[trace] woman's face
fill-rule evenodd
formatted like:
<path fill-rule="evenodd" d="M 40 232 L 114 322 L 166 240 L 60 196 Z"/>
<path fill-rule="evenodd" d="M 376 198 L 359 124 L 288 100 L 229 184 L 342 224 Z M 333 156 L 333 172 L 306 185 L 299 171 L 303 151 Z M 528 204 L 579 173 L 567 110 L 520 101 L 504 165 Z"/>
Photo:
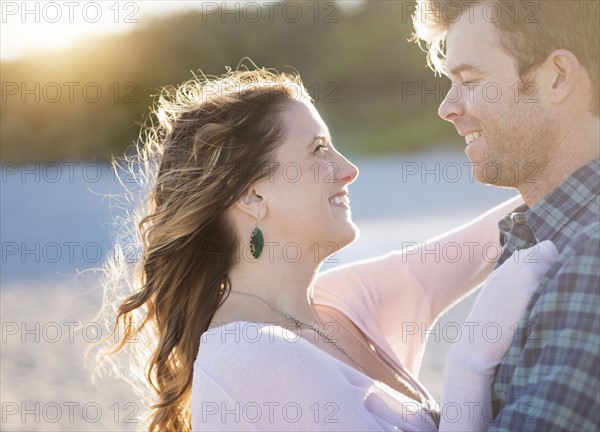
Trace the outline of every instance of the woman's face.
<path fill-rule="evenodd" d="M 357 236 L 358 230 L 352 221 L 348 195 L 348 185 L 358 177 L 358 169 L 333 147 L 328 129 L 315 107 L 309 102 L 303 100 L 291 103 L 281 114 L 286 134 L 285 139 L 278 150 L 277 157 L 278 167 L 274 177 L 263 180 L 267 209 L 267 213 L 260 225 L 264 224 L 265 242 L 269 241 L 269 235 L 281 242 L 294 242 L 301 246 L 302 256 L 310 256 L 319 261 L 351 243 Z M 285 249 L 286 243 L 279 246 Z"/>

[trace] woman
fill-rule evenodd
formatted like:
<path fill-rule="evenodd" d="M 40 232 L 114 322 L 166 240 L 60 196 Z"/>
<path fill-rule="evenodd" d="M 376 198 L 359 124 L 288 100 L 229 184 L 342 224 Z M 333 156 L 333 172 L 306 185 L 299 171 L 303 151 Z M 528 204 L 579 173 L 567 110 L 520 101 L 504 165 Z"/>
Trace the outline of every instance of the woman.
<path fill-rule="evenodd" d="M 517 199 L 498 207 L 471 224 L 435 240 L 443 246 L 455 242 L 463 256 L 452 263 L 400 253 L 330 271 L 317 279 L 319 266 L 331 253 L 350 244 L 358 235 L 349 210 L 348 187 L 357 177 L 359 170 L 334 148 L 329 132 L 298 77 L 258 70 L 230 73 L 211 81 L 193 80 L 160 98 L 156 124 L 150 127 L 141 153 L 151 188 L 144 215 L 139 224 L 143 252 L 133 284 L 133 292 L 119 305 L 115 329 L 126 329 L 115 350 L 123 348 L 128 341 L 143 339 L 133 346 L 142 361 L 147 380 L 157 393 L 149 430 L 436 430 L 435 402 L 416 379 L 424 342 L 421 333 L 405 333 L 403 323 L 431 325 L 441 312 L 486 278 L 494 264 L 466 250 L 475 241 L 483 245 L 497 241 L 496 221 L 521 202 Z M 451 377 L 474 381 L 467 388 L 489 388 L 489 378 L 482 381 L 458 361 Z M 480 363 L 493 368 L 502 357 L 496 351 L 493 360 L 483 355 Z M 521 272 L 534 278 L 541 271 L 531 266 Z M 449 401 L 469 397 L 459 391 L 448 394 Z M 498 283 L 485 286 L 491 299 L 497 292 Z M 513 319 L 507 314 L 490 318 L 517 322 L 519 314 Z M 490 320 L 486 307 L 477 313 Z"/>

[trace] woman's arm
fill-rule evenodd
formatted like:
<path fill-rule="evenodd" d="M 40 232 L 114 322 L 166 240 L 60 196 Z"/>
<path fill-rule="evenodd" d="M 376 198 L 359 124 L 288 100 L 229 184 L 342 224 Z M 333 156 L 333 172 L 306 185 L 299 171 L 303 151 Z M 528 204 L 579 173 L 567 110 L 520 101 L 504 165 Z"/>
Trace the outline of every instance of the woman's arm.
<path fill-rule="evenodd" d="M 444 396 L 440 432 L 457 431 L 463 432 L 487 430 L 493 421 L 492 398 L 492 384 L 496 369 L 511 345 L 519 321 L 533 294 L 544 276 L 558 257 L 558 252 L 552 242 L 544 241 L 529 249 L 516 251 L 513 255 L 489 276 L 461 330 L 460 336 L 453 344 L 447 356 L 444 377 Z"/>
<path fill-rule="evenodd" d="M 431 317 L 434 321 L 444 310 L 451 306 L 483 282 L 493 269 L 501 253 L 499 238 L 498 222 L 523 202 L 519 195 L 489 210 L 470 222 L 425 242 L 419 245 L 418 251 L 404 251 L 403 258 L 410 270 L 413 278 L 421 287 L 423 298 L 416 300 L 431 299 Z"/>
<path fill-rule="evenodd" d="M 315 290 L 315 299 L 326 305 L 339 308 L 343 305 L 345 314 L 360 327 L 372 329 L 371 334 L 380 332 L 388 341 L 405 367 L 412 371 L 424 343 L 424 331 L 431 326 L 439 314 L 481 283 L 494 267 L 501 250 L 499 243 L 498 221 L 521 204 L 523 200 L 518 196 L 493 208 L 474 220 L 455 229 L 412 248 L 393 252 L 386 255 L 341 266 L 323 273 L 318 278 Z"/>

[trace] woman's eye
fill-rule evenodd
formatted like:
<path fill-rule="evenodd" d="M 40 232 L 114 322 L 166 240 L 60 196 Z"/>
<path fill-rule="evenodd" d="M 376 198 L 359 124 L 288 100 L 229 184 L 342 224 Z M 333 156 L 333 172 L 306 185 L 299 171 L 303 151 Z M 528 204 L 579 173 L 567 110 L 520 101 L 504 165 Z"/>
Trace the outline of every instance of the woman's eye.
<path fill-rule="evenodd" d="M 320 144 L 315 148 L 315 152 L 322 152 L 322 153 L 328 150 L 326 146 L 327 145 Z"/>

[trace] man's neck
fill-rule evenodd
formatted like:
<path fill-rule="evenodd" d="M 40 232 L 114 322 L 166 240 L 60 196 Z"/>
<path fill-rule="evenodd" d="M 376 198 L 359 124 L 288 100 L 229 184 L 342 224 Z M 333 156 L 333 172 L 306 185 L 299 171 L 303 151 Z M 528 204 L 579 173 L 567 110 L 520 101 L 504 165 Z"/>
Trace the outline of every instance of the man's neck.
<path fill-rule="evenodd" d="M 531 179 L 518 185 L 517 189 L 522 196 L 524 201 L 530 208 L 558 187 L 571 175 L 577 170 L 600 157 L 600 119 L 595 118 L 577 131 L 579 133 L 569 133 L 565 138 L 545 167 Z"/>
<path fill-rule="evenodd" d="M 575 163 L 560 164 L 559 167 L 549 165 L 544 172 L 540 174 L 534 182 L 523 183 L 517 187 L 525 203 L 531 208 L 558 187 L 573 173 L 583 166 L 598 158 L 597 156 L 588 160 L 579 160 Z"/>

